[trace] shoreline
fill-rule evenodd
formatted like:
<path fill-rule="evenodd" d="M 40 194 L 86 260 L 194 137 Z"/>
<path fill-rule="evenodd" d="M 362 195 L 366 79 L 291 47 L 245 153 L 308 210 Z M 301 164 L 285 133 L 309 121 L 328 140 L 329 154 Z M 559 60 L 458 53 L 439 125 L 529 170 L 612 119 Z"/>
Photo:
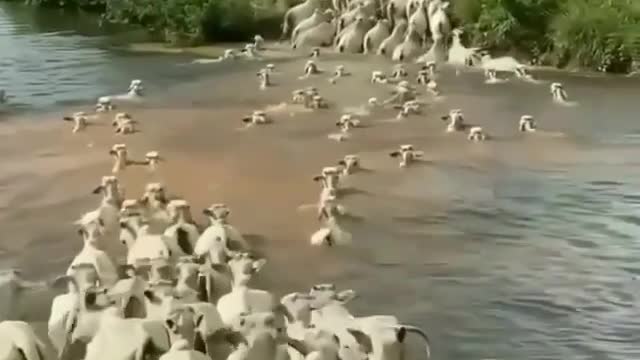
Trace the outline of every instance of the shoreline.
<path fill-rule="evenodd" d="M 200 58 L 214 58 L 221 55 L 225 49 L 230 48 L 241 49 L 245 43 L 234 42 L 211 44 L 193 47 L 175 47 L 159 41 L 147 41 L 139 42 L 135 41 L 124 45 L 111 45 L 106 48 L 112 51 L 121 52 L 132 54 L 161 55 Z M 0 113 L 3 117 L 3 122 L 10 121 L 18 118 L 34 116 L 41 117 L 52 111 L 62 109 L 80 107 L 80 104 L 54 104 L 35 108 L 25 104 L 17 103 L 14 108 L 10 103 L 6 110 Z M 637 74 L 619 74 L 605 73 L 577 68 L 558 68 L 551 66 L 538 66 L 530 65 L 529 67 L 532 71 L 565 75 L 573 77 L 627 79 L 633 79 L 638 78 Z M 305 50 L 300 49 L 292 51 L 287 44 L 276 41 L 267 41 L 266 44 L 269 49 L 265 55 L 274 63 L 304 57 Z M 388 61 L 374 56 L 359 54 L 349 54 L 354 57 L 369 62 Z M 331 56 L 339 55 L 332 48 L 323 48 L 323 54 Z M 481 71 L 480 67 L 466 69 L 470 73 Z M 177 84 L 190 83 L 194 79 L 186 79 Z M 207 65 L 191 65 L 200 67 L 217 66 L 214 64 Z M 249 62 L 243 58 L 242 62 Z M 409 62 L 407 66 L 413 66 Z M 443 67 L 449 66 L 443 63 Z"/>
<path fill-rule="evenodd" d="M 149 54 L 176 54 L 199 56 L 205 56 L 214 58 L 222 55 L 225 49 L 230 48 L 235 48 L 240 49 L 246 43 L 232 42 L 213 43 L 191 47 L 172 46 L 166 43 L 155 41 L 132 43 L 121 46 L 113 46 L 112 49 L 134 53 Z M 624 77 L 632 77 L 635 72 L 625 73 L 608 73 L 596 71 L 579 67 L 569 66 L 563 68 L 547 65 L 525 65 L 533 71 L 537 71 L 552 72 L 564 74 L 577 74 L 590 76 L 619 78 Z M 287 49 L 277 52 L 284 58 L 295 58 L 291 49 Z M 332 47 L 320 48 L 325 53 L 337 54 Z M 267 41 L 267 46 L 284 46 L 276 41 Z M 504 53 L 499 56 L 512 56 L 517 54 Z M 355 54 L 371 58 L 375 55 Z M 479 69 L 473 68 L 472 71 Z M 412 62 L 407 64 L 414 64 Z"/>
<path fill-rule="evenodd" d="M 590 29 L 585 23 L 572 23 L 562 11 L 549 11 L 538 4 L 526 4 L 521 8 L 513 9 L 496 3 L 486 7 L 476 7 L 471 4 L 464 5 L 459 9 L 455 5 L 448 13 L 449 21 L 457 27 L 470 33 L 476 41 L 476 46 L 488 46 L 494 49 L 509 49 L 509 55 L 527 54 L 534 57 L 532 49 L 548 49 L 541 56 L 547 56 L 553 54 L 552 48 L 563 49 L 567 52 L 566 56 L 571 58 L 563 68 L 548 65 L 548 69 L 599 73 L 597 71 L 575 66 L 575 61 L 584 57 L 588 58 L 594 68 L 613 58 L 602 59 L 602 53 L 611 53 L 624 52 L 613 59 L 614 64 L 609 67 L 612 73 L 628 75 L 634 72 L 632 58 L 636 60 L 637 54 L 626 52 L 624 48 L 632 48 L 624 36 L 618 41 L 623 42 L 615 47 L 598 39 L 596 50 L 584 48 L 581 44 L 572 42 L 571 34 L 583 35 L 593 30 L 602 38 L 612 37 L 625 32 L 626 28 L 615 28 L 624 24 L 631 28 L 637 25 L 638 18 L 626 14 L 634 9 L 630 3 L 616 5 L 610 4 L 601 9 L 607 14 L 612 15 L 610 19 L 593 18 L 595 28 Z M 279 26 L 288 6 L 299 1 L 280 2 L 260 7 L 262 14 L 237 18 L 234 12 L 247 11 L 248 7 L 232 10 L 224 9 L 232 19 L 227 26 L 230 32 L 221 31 L 228 36 L 210 36 L 204 40 L 210 40 L 222 38 L 235 39 L 252 36 L 256 28 L 273 36 L 278 33 Z M 138 22 L 141 9 L 134 5 L 129 9 L 130 13 L 122 14 L 109 8 L 103 0 L 83 11 L 83 5 L 73 1 L 50 7 L 52 9 L 72 9 L 95 16 L 99 14 L 115 16 L 107 24 L 115 28 L 128 27 L 152 33 Z M 171 21 L 159 21 L 151 15 L 152 20 L 158 21 L 160 29 L 154 29 L 160 33 L 169 32 L 179 37 L 219 31 L 216 21 L 210 21 L 205 25 L 199 20 L 170 17 L 174 16 L 182 17 L 177 13 L 167 15 Z M 199 55 L 216 56 L 219 50 L 213 49 L 219 45 L 209 43 L 191 48 L 171 46 L 170 37 L 165 35 L 165 41 L 141 43 L 138 50 L 157 53 L 191 53 Z M 498 34 L 499 25 L 488 20 L 492 10 L 517 19 L 528 11 L 536 14 L 540 23 L 530 24 L 516 22 L 506 34 Z M 561 2 L 553 3 L 544 6 L 559 10 L 563 10 L 577 16 L 581 7 L 565 7 Z M 520 43 L 522 32 L 532 34 L 528 40 L 527 47 L 515 45 Z M 555 20 L 562 20 L 565 25 L 564 32 L 550 25 Z M 553 36 L 563 38 L 564 42 L 547 44 Z M 597 11 L 597 6 L 586 3 L 582 5 Z M 571 44 L 574 49 L 565 49 L 565 44 Z M 157 35 L 146 38 L 158 39 Z M 126 45 L 117 48 L 127 49 Z M 206 19 L 206 10 L 202 15 Z M 160 1 L 159 6 L 166 6 Z M 486 30 L 480 34 L 480 29 Z M 183 22 L 187 24 L 176 25 Z"/>
<path fill-rule="evenodd" d="M 123 45 L 110 47 L 114 50 L 146 54 L 184 54 L 196 56 L 207 56 L 213 58 L 223 55 L 225 50 L 231 48 L 240 50 L 247 42 L 224 42 L 188 47 L 171 46 L 166 43 L 149 41 L 151 42 L 136 42 Z M 288 45 L 275 41 L 265 41 L 266 51 L 259 52 L 270 60 L 274 60 L 289 58 L 296 58 L 296 51 L 292 51 Z M 334 52 L 328 48 L 322 48 L 327 53 Z"/>

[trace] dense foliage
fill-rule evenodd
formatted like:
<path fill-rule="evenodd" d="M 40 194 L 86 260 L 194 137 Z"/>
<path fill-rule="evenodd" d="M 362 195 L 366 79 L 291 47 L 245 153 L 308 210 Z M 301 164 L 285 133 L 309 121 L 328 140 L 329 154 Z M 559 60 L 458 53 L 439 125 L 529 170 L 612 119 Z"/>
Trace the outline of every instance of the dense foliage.
<path fill-rule="evenodd" d="M 107 0 L 24 0 L 26 4 L 31 5 L 35 5 L 49 7 L 76 8 L 101 11 L 105 10 L 105 5 Z"/>
<path fill-rule="evenodd" d="M 521 53 L 533 58 L 539 63 L 561 66 L 569 65 L 609 71 L 629 71 L 633 59 L 640 60 L 640 0 L 451 0 L 453 21 L 464 28 L 468 43 L 497 51 Z M 274 36 L 279 30 L 284 9 L 300 0 L 25 0 L 29 3 L 44 5 L 101 9 L 106 19 L 115 22 L 141 24 L 166 41 L 183 44 L 191 44 L 201 41 L 232 41 L 247 40 L 255 33 Z"/>
<path fill-rule="evenodd" d="M 277 30 L 281 15 L 273 5 L 266 6 L 258 1 L 246 0 L 108 0 L 105 15 L 108 20 L 118 22 L 124 22 L 141 24 L 155 33 L 161 34 L 167 41 L 182 43 L 192 43 L 204 40 L 209 41 L 235 41 L 246 40 L 256 33 L 262 33 L 264 29 Z"/>
<path fill-rule="evenodd" d="M 464 27 L 469 42 L 491 49 L 522 52 L 532 57 L 541 63 L 559 66 L 571 65 L 607 71 L 629 71 L 633 60 L 640 61 L 640 1 L 635 0 L 456 0 L 453 3 L 453 14 L 456 21 Z"/>
<path fill-rule="evenodd" d="M 294 0 L 22 0 L 31 5 L 81 9 L 98 11 L 103 14 L 104 19 L 111 22 L 142 25 L 162 40 L 182 45 L 191 45 L 204 41 L 244 41 L 259 33 L 265 36 L 276 36 L 280 30 L 280 25 L 284 12 Z"/>

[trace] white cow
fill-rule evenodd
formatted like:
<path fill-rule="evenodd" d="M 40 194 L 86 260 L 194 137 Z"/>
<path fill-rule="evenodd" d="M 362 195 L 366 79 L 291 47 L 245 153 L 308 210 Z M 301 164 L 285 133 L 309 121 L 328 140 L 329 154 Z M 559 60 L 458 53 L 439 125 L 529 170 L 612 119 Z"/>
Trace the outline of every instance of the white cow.
<path fill-rule="evenodd" d="M 325 225 L 311 236 L 310 243 L 314 246 L 327 246 L 331 247 L 336 246 L 344 246 L 351 245 L 352 241 L 352 234 L 341 227 L 337 217 L 338 214 L 343 215 L 344 211 L 340 206 L 335 204 L 331 201 L 328 201 L 322 209 L 322 216 L 325 220 Z M 327 209 L 331 209 L 333 211 L 327 211 Z"/>
<path fill-rule="evenodd" d="M 164 233 L 165 237 L 169 239 L 170 243 L 170 249 L 174 252 L 181 255 L 192 255 L 196 244 L 200 234 L 197 227 L 192 218 L 189 203 L 180 199 L 170 200 L 166 208 L 170 218 L 172 225 L 167 228 Z"/>
<path fill-rule="evenodd" d="M 57 353 L 60 359 L 71 344 L 70 337 L 72 331 L 76 325 L 77 315 L 86 296 L 93 296 L 97 293 L 96 289 L 99 284 L 100 279 L 96 269 L 93 264 L 78 264 L 73 267 L 70 275 L 64 275 L 56 278 L 51 285 L 55 288 L 64 287 L 68 292 L 57 296 L 53 299 L 47 324 L 48 336 Z"/>
<path fill-rule="evenodd" d="M 45 354 L 46 348 L 44 344 L 36 335 L 33 329 L 28 323 L 21 321 L 4 321 L 0 323 L 0 349 L 0 359 L 7 360 L 45 360 Z"/>
<path fill-rule="evenodd" d="M 412 144 L 407 144 L 405 145 L 401 145 L 399 151 L 395 151 L 390 153 L 389 155 L 395 158 L 400 157 L 400 162 L 399 166 L 402 168 L 406 167 L 415 162 L 423 156 L 423 152 L 415 150 Z"/>
<path fill-rule="evenodd" d="M 68 269 L 66 275 L 72 275 L 74 268 L 81 264 L 90 264 L 95 267 L 100 281 L 103 286 L 111 287 L 118 279 L 118 274 L 117 269 L 109 256 L 99 248 L 100 241 L 104 235 L 104 223 L 98 212 L 95 211 L 88 214 L 94 217 L 87 216 L 83 217 L 78 233 L 83 237 L 83 246 L 79 253 L 75 256 Z"/>
<path fill-rule="evenodd" d="M 254 259 L 247 253 L 237 253 L 228 263 L 233 275 L 232 291 L 221 297 L 218 301 L 217 307 L 223 322 L 228 325 L 241 314 L 247 312 L 273 311 L 278 308 L 278 302 L 272 293 L 264 290 L 252 289 L 247 285 L 250 280 L 266 263 L 266 259 Z"/>
<path fill-rule="evenodd" d="M 196 245 L 196 253 L 200 252 L 203 245 L 206 249 L 205 245 L 219 237 L 220 237 L 222 242 L 229 250 L 238 251 L 244 251 L 249 249 L 249 245 L 241 234 L 233 225 L 229 224 L 228 219 L 230 212 L 229 207 L 225 204 L 217 203 L 219 204 L 213 204 L 209 207 L 203 210 L 203 214 L 206 215 L 210 222 L 210 226 L 202 233 Z"/>
<path fill-rule="evenodd" d="M 369 358 L 379 360 L 399 360 L 404 359 L 404 341 L 407 333 L 414 333 L 422 337 L 425 341 L 425 350 L 428 358 L 430 358 L 430 342 L 426 333 L 418 327 L 401 324 L 395 316 L 380 315 L 361 317 L 354 317 L 345 306 L 350 301 L 356 297 L 355 291 L 349 290 L 337 292 L 332 284 L 322 284 L 312 287 L 309 294 L 313 299 L 311 303 L 314 309 L 311 322 L 319 328 L 334 331 L 339 336 L 341 341 L 349 343 L 355 340 L 364 352 L 369 353 Z"/>
<path fill-rule="evenodd" d="M 138 202 L 141 206 L 143 211 L 143 216 L 149 225 L 149 230 L 154 234 L 162 234 L 171 224 L 171 220 L 170 215 L 167 209 L 168 201 L 164 185 L 160 183 L 148 183 L 142 196 Z"/>
<path fill-rule="evenodd" d="M 169 247 L 169 239 L 163 235 L 159 235 L 151 234 L 149 225 L 147 221 L 141 218 L 141 214 L 132 214 L 120 220 L 121 226 L 121 242 L 126 245 L 128 249 L 127 260 L 127 264 L 134 265 L 140 260 L 145 259 L 153 259 L 160 258 L 169 259 L 173 255 Z"/>
<path fill-rule="evenodd" d="M 272 312 L 253 312 L 240 314 L 230 326 L 236 333 L 236 349 L 228 356 L 227 360 L 282 360 L 289 359 L 287 350 L 287 346 L 291 346 L 304 355 L 307 353 L 304 346 L 298 341 L 289 338 L 283 331 L 284 324 L 280 321 L 278 315 Z"/>

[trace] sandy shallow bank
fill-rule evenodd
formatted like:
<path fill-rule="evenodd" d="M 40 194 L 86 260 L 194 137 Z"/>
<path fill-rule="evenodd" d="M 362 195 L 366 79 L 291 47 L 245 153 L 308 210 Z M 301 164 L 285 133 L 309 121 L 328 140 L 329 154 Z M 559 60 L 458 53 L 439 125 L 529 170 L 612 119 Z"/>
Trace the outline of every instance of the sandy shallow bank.
<path fill-rule="evenodd" d="M 171 105 L 171 96 L 165 97 L 159 107 L 121 108 L 130 112 L 141 124 L 139 133 L 124 137 L 115 135 L 110 125 L 112 114 L 99 116 L 83 133 L 71 134 L 69 124 L 61 121 L 62 113 L 41 114 L 34 117 L 13 119 L 0 123 L 0 169 L 0 226 L 12 236 L 0 245 L 0 259 L 6 267 L 13 266 L 23 268 L 28 276 L 48 278 L 60 272 L 81 245 L 72 224 L 77 217 L 97 204 L 98 199 L 90 193 L 100 177 L 110 172 L 111 162 L 107 152 L 114 143 L 126 143 L 134 157 L 142 157 L 146 151 L 157 150 L 169 160 L 163 164 L 158 174 L 152 175 L 140 168 L 130 169 L 120 176 L 129 197 L 137 197 L 147 181 L 163 181 L 172 194 L 182 196 L 191 202 L 195 215 L 200 217 L 200 209 L 214 202 L 227 202 L 234 212 L 233 220 L 243 232 L 260 234 L 277 248 L 283 244 L 300 247 L 297 251 L 305 251 L 308 237 L 316 225 L 313 215 L 295 210 L 300 204 L 313 202 L 317 199 L 318 187 L 310 178 L 323 166 L 334 164 L 352 144 L 335 145 L 326 138 L 326 134 L 335 131 L 334 123 L 340 112 L 338 106 L 321 114 L 300 113 L 292 116 L 288 111 L 275 110 L 275 125 L 241 131 L 241 117 L 254 109 L 269 107 L 283 109 L 280 103 L 287 100 L 293 87 L 313 84 L 330 89 L 324 75 L 303 82 L 287 72 L 300 73 L 304 59 L 281 65 L 283 75 L 275 77 L 276 87 L 263 93 L 258 90 L 253 70 L 259 64 L 249 65 L 250 71 L 229 73 L 178 88 L 181 98 Z M 68 112 L 84 109 L 75 107 Z"/>
<path fill-rule="evenodd" d="M 3 170 L 0 181 L 0 227 L 8 230 L 14 240 L 0 243 L 0 259 L 10 266 L 22 267 L 34 276 L 41 277 L 60 271 L 80 245 L 71 224 L 82 213 L 93 208 L 99 199 L 89 193 L 101 176 L 109 173 L 111 165 L 107 151 L 114 143 L 126 143 L 134 157 L 142 157 L 147 151 L 157 150 L 168 160 L 154 176 L 144 169 L 133 168 L 120 175 L 129 197 L 138 196 L 146 182 L 163 181 L 171 193 L 189 199 L 197 217 L 202 208 L 213 202 L 227 202 L 233 210 L 233 220 L 244 233 L 262 234 L 275 249 L 284 244 L 300 247 L 296 251 L 309 253 L 307 246 L 308 237 L 316 225 L 313 214 L 297 211 L 299 204 L 315 202 L 320 188 L 310 179 L 321 167 L 334 164 L 347 153 L 358 153 L 375 167 L 384 169 L 376 182 L 397 181 L 383 172 L 397 172 L 397 164 L 385 154 L 401 143 L 413 143 L 427 149 L 431 160 L 438 159 L 461 160 L 469 154 L 447 151 L 451 146 L 469 146 L 462 135 L 446 141 L 439 116 L 448 110 L 449 103 L 470 104 L 469 94 L 452 94 L 443 100 L 426 99 L 431 102 L 424 114 L 398 124 L 389 120 L 395 117 L 394 110 L 381 110 L 364 118 L 366 128 L 354 130 L 352 139 L 340 144 L 326 139 L 328 134 L 336 131 L 335 122 L 345 110 L 362 109 L 369 97 L 386 98 L 390 93 L 389 86 L 368 86 L 369 73 L 374 69 L 387 70 L 390 65 L 384 60 L 352 56 L 338 57 L 329 53 L 317 62 L 325 73 L 303 80 L 299 79 L 307 54 L 300 53 L 285 61 L 273 54 L 284 52 L 278 47 L 264 61 L 245 62 L 242 71 L 216 72 L 215 76 L 192 83 L 179 85 L 140 107 L 123 107 L 141 122 L 139 133 L 125 137 L 114 134 L 110 124 L 112 114 L 100 116 L 84 133 L 71 134 L 68 124 L 60 121 L 61 113 L 38 115 L 37 119 L 10 121 L 0 124 L 0 166 Z M 314 84 L 331 103 L 331 109 L 312 112 L 286 106 L 292 90 Z M 242 130 L 241 118 L 253 109 L 272 109 L 273 125 Z M 279 59 L 273 87 L 266 91 L 258 91 L 254 71 L 273 59 Z M 338 85 L 331 85 L 327 80 L 337 64 L 344 64 L 353 75 L 339 80 Z M 473 158 L 489 160 L 496 148 L 480 146 L 473 150 Z M 473 104 L 478 111 L 495 106 L 490 99 L 484 104 Z M 211 67 L 232 65 L 211 63 Z M 566 143 L 555 142 L 566 148 Z"/>

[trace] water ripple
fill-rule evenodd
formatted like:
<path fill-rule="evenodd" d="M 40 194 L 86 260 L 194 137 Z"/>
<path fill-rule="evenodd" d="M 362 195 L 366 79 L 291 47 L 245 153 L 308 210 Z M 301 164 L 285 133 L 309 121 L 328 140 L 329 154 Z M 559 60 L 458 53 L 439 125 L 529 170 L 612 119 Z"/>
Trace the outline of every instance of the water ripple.
<path fill-rule="evenodd" d="M 5 89 L 12 97 L 9 106 L 15 110 L 22 104 L 33 109 L 45 109 L 54 105 L 93 101 L 99 96 L 124 91 L 132 78 L 144 78 L 150 91 L 156 86 L 161 88 L 174 81 L 196 76 L 197 74 L 187 74 L 184 69 L 177 68 L 174 74 L 166 69 L 174 69 L 170 65 L 179 62 L 179 58 L 174 57 L 145 55 L 133 56 L 108 50 L 109 37 L 102 34 L 97 21 L 78 21 L 77 15 L 48 9 L 38 9 L 2 2 L 0 6 L 0 75 L 0 88 Z M 158 78 L 159 73 L 165 76 Z"/>

